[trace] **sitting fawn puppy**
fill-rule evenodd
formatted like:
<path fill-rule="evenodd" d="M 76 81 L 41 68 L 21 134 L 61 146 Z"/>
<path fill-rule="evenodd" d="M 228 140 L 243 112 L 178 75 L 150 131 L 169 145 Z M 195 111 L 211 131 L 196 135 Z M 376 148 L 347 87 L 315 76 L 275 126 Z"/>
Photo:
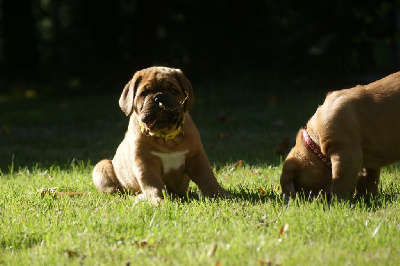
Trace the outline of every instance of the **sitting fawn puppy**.
<path fill-rule="evenodd" d="M 137 72 L 125 87 L 119 100 L 119 104 L 123 112 L 130 117 L 128 129 L 123 140 L 117 150 L 113 160 L 102 160 L 95 167 L 93 171 L 93 182 L 99 191 L 111 193 L 124 190 L 141 193 L 141 197 L 156 203 L 163 200 L 163 195 L 166 191 L 179 194 L 184 193 L 188 188 L 190 180 L 196 183 L 204 194 L 214 196 L 221 196 L 226 195 L 226 191 L 219 185 L 213 173 L 202 145 L 199 133 L 188 112 L 195 102 L 191 84 L 179 69 L 175 69 L 163 67 L 151 67 Z"/>

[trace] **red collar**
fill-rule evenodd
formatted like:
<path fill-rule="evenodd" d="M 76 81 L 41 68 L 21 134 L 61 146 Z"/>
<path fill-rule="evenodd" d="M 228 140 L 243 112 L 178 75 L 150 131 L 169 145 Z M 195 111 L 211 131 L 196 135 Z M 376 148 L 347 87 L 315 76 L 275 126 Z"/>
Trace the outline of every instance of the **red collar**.
<path fill-rule="evenodd" d="M 307 147 L 314 153 L 316 157 L 320 159 L 327 167 L 332 168 L 332 165 L 329 159 L 325 157 L 318 146 L 311 138 L 308 133 L 306 129 L 305 128 L 302 132 L 302 134 L 303 140 Z"/>

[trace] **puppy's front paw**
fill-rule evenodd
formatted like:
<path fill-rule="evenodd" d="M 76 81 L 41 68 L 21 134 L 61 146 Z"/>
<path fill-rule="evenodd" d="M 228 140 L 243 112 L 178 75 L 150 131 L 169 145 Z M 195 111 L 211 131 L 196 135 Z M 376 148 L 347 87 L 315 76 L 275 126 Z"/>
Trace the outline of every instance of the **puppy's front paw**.
<path fill-rule="evenodd" d="M 230 193 L 223 189 L 223 190 L 216 195 L 218 198 L 229 199 L 233 198 L 233 197 Z"/>
<path fill-rule="evenodd" d="M 222 188 L 219 189 L 219 190 L 214 193 L 207 193 L 204 195 L 209 196 L 210 196 L 214 198 L 226 199 L 230 199 L 234 197 L 233 196 L 225 190 Z"/>
<path fill-rule="evenodd" d="M 355 190 L 336 190 L 334 191 L 331 189 L 330 197 L 330 201 L 331 203 L 335 201 L 340 202 L 346 202 L 354 198 L 354 192 L 350 192 Z"/>
<path fill-rule="evenodd" d="M 164 199 L 154 196 L 150 196 L 146 197 L 146 195 L 142 193 L 138 195 L 133 197 L 135 205 L 136 204 L 140 203 L 138 202 L 142 202 L 146 201 L 151 203 L 155 205 L 156 205 L 160 204 L 163 200 Z"/>
<path fill-rule="evenodd" d="M 146 200 L 146 199 L 145 195 L 141 193 L 142 194 L 139 194 L 133 197 L 134 202 L 137 203 L 141 202 Z"/>

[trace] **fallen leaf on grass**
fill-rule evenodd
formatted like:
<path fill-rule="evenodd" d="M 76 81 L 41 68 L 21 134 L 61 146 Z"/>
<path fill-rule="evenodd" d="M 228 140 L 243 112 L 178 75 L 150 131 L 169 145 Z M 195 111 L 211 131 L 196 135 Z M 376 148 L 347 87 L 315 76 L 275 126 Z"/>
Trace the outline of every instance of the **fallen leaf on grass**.
<path fill-rule="evenodd" d="M 278 193 L 281 189 L 280 185 L 275 186 L 271 185 L 270 188 L 271 191 L 278 191 Z"/>
<path fill-rule="evenodd" d="M 217 243 L 214 242 L 210 247 L 207 253 L 208 258 L 209 257 L 212 257 L 215 253 L 217 249 Z"/>
<path fill-rule="evenodd" d="M 285 223 L 284 225 L 280 227 L 278 235 L 278 240 L 280 240 L 281 241 L 284 234 L 287 232 L 289 228 L 289 224 Z"/>
<path fill-rule="evenodd" d="M 70 250 L 65 250 L 64 253 L 67 254 L 68 258 L 70 259 L 79 258 L 79 265 L 83 265 L 84 260 L 86 259 L 87 255 L 81 254 L 77 252 Z"/>
<path fill-rule="evenodd" d="M 240 160 L 236 162 L 233 166 L 234 168 L 241 167 L 242 167 L 244 162 L 242 161 L 244 160 Z"/>
<path fill-rule="evenodd" d="M 51 188 L 43 188 L 36 191 L 40 193 L 41 197 L 44 197 L 45 195 L 58 196 L 67 196 L 72 197 L 85 195 L 89 195 L 91 193 L 89 192 L 65 192 L 57 191 L 58 189 L 58 187 L 55 187 Z"/>
<path fill-rule="evenodd" d="M 63 251 L 68 255 L 68 259 L 69 258 L 79 257 L 80 255 L 79 253 L 71 250 L 67 250 Z"/>
<path fill-rule="evenodd" d="M 43 188 L 39 190 L 36 191 L 40 193 L 42 197 L 46 195 L 55 195 L 53 194 L 57 191 L 58 187 L 55 187 L 51 188 Z"/>
<path fill-rule="evenodd" d="M 260 259 L 259 262 L 260 265 L 264 265 L 271 266 L 272 264 L 273 263 L 269 260 Z"/>
<path fill-rule="evenodd" d="M 154 242 L 150 241 L 150 244 L 148 240 L 144 239 L 143 240 L 137 241 L 136 241 L 132 244 L 137 247 L 142 249 L 155 250 L 156 248 L 156 244 Z"/>
<path fill-rule="evenodd" d="M 148 246 L 148 244 L 147 240 L 141 240 L 140 242 L 136 241 L 135 240 L 135 245 L 141 248 L 144 248 Z"/>
<path fill-rule="evenodd" d="M 242 167 L 244 163 L 244 161 L 242 160 L 240 160 L 238 161 L 232 165 L 224 167 L 230 170 L 231 171 L 232 171 L 237 168 L 240 167 Z"/>
<path fill-rule="evenodd" d="M 259 189 L 259 193 L 262 195 L 265 195 L 266 193 L 261 187 L 257 188 Z"/>
<path fill-rule="evenodd" d="M 222 264 L 223 263 L 219 260 L 218 260 L 215 265 L 217 266 L 221 266 Z"/>

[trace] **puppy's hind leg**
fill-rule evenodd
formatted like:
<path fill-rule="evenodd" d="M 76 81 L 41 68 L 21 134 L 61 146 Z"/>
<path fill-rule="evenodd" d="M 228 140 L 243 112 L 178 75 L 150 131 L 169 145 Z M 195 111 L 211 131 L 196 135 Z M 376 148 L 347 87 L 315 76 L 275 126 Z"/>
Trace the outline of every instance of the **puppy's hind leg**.
<path fill-rule="evenodd" d="M 112 162 L 113 161 L 107 160 L 109 159 L 105 159 L 96 164 L 94 168 L 92 175 L 94 184 L 100 192 L 105 193 L 112 193 L 121 192 L 124 190 L 123 189 L 121 185 L 116 176 Z"/>
<path fill-rule="evenodd" d="M 358 179 L 356 189 L 357 193 L 361 194 L 362 195 L 371 194 L 375 195 L 378 194 L 378 187 L 380 179 L 380 168 L 375 169 L 367 168 L 363 168 L 358 175 Z"/>

